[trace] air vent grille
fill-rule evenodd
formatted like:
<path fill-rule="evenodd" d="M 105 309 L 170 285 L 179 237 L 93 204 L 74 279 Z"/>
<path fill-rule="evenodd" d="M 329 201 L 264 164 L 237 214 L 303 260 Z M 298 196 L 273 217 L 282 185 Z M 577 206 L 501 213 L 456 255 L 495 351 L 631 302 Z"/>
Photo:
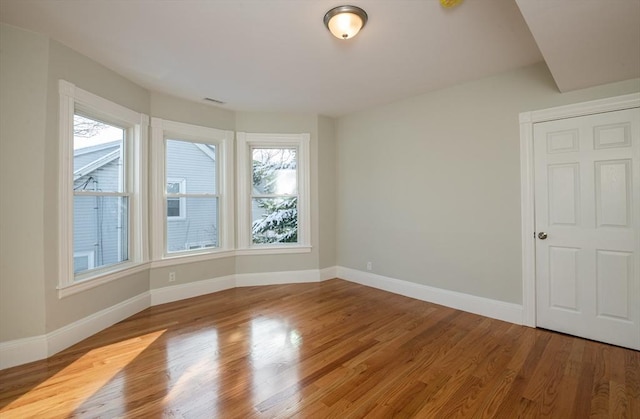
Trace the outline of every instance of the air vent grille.
<path fill-rule="evenodd" d="M 225 102 L 215 99 L 207 97 L 206 96 L 203 100 L 211 102 L 222 105 L 226 104 L 225 103 Z"/>

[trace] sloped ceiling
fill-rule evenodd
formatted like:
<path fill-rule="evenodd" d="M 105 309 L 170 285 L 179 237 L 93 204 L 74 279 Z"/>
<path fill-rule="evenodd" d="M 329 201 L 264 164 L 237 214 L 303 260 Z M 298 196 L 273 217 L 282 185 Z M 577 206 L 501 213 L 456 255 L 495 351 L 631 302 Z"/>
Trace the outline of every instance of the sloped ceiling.
<path fill-rule="evenodd" d="M 516 0 L 558 87 L 563 92 L 611 82 L 640 77 L 640 0 Z"/>
<path fill-rule="evenodd" d="M 443 9 L 437 0 L 355 0 L 350 3 L 365 9 L 369 15 L 369 23 L 356 38 L 346 42 L 333 38 L 323 25 L 322 19 L 326 11 L 342 3 L 331 0 L 120 0 L 0 0 L 0 21 L 47 35 L 149 89 L 197 101 L 209 97 L 225 102 L 224 108 L 235 110 L 310 112 L 336 116 L 546 60 L 561 91 L 640 76 L 638 57 L 640 49 L 638 0 L 517 0 L 467 0 L 453 9 Z M 619 41 L 612 47 L 612 36 Z"/>

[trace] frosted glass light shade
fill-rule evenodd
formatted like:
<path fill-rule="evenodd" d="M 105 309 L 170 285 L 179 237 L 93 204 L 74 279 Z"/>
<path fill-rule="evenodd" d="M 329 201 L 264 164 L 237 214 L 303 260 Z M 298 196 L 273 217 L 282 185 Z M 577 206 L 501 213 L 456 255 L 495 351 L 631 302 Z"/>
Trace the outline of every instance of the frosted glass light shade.
<path fill-rule="evenodd" d="M 329 30 L 336 38 L 343 39 L 349 39 L 353 37 L 363 28 L 367 21 L 368 17 L 365 11 L 355 6 L 340 6 L 330 10 L 325 14 L 324 21 L 325 24 Z"/>

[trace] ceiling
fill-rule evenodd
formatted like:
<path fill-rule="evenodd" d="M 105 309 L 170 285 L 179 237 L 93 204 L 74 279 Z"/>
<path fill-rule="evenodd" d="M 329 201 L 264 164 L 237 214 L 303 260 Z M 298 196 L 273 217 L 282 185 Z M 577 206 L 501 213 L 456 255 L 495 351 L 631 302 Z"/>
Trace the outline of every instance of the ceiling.
<path fill-rule="evenodd" d="M 336 116 L 535 63 L 545 60 L 561 92 L 640 76 L 640 0 L 467 0 L 453 9 L 443 9 L 437 0 L 355 0 L 346 2 L 366 9 L 369 16 L 368 24 L 356 38 L 346 41 L 336 39 L 324 28 L 322 19 L 326 11 L 344 2 L 332 0 L 0 0 L 0 21 L 47 35 L 100 63 L 148 89 L 196 101 L 209 97 L 225 102 L 223 108 L 245 111 L 282 111 L 309 112 Z"/>

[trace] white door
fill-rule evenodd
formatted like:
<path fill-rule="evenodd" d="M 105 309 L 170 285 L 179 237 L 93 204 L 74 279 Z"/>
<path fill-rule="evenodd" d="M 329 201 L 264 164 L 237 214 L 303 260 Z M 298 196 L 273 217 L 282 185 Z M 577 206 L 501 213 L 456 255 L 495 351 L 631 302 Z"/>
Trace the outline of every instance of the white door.
<path fill-rule="evenodd" d="M 619 111 L 534 124 L 536 272 L 536 326 L 640 350 L 640 108 Z"/>

